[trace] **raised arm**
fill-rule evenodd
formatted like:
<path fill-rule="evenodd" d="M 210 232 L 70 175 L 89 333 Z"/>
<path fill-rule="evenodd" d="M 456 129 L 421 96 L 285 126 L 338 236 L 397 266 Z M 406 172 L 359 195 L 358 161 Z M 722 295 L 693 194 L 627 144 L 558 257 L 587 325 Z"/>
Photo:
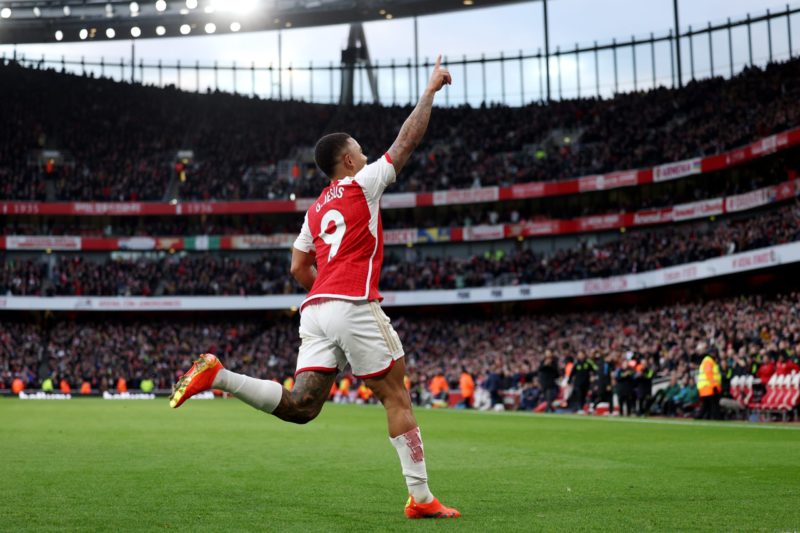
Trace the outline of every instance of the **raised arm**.
<path fill-rule="evenodd" d="M 403 125 L 396 139 L 388 151 L 396 173 L 400 172 L 405 165 L 413 151 L 421 141 L 427 129 L 435 94 L 446 84 L 452 84 L 452 79 L 448 70 L 441 67 L 441 54 L 436 59 L 435 66 L 427 86 L 414 109 Z"/>

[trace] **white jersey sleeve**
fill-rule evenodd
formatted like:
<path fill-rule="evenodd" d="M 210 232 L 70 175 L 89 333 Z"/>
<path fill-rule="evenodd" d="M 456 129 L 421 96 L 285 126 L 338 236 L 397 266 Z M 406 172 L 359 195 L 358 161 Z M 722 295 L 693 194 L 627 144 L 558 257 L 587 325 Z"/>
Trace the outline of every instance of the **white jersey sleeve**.
<path fill-rule="evenodd" d="M 395 169 L 387 153 L 383 155 L 380 159 L 364 167 L 361 171 L 357 173 L 354 179 L 363 189 L 368 200 L 376 200 L 382 195 L 387 186 L 395 182 L 396 178 Z"/>
<path fill-rule="evenodd" d="M 294 248 L 306 253 L 315 253 L 315 247 L 313 241 L 313 237 L 310 231 L 308 220 L 308 214 L 306 213 L 302 227 L 300 232 L 294 243 Z"/>

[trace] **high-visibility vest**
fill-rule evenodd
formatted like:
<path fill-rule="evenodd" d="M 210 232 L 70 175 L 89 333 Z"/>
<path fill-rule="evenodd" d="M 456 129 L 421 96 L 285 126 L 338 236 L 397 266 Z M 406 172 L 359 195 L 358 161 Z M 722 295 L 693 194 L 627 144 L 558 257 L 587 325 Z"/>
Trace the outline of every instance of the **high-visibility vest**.
<path fill-rule="evenodd" d="M 429 385 L 429 391 L 434 395 L 442 394 L 440 393 L 449 391 L 449 386 L 445 377 L 441 374 L 433 377 Z"/>
<path fill-rule="evenodd" d="M 69 383 L 66 379 L 62 379 L 60 382 L 59 387 L 62 393 L 68 394 L 71 393 L 71 388 Z"/>
<path fill-rule="evenodd" d="M 80 391 L 81 394 L 86 395 L 91 393 L 91 385 L 88 381 L 84 381 L 81 386 Z"/>
<path fill-rule="evenodd" d="M 459 383 L 461 392 L 463 398 L 470 398 L 473 396 L 475 387 L 474 381 L 470 374 L 466 372 L 463 372 L 460 377 Z"/>
<path fill-rule="evenodd" d="M 292 391 L 295 382 L 294 381 L 293 377 L 290 376 L 285 379 L 283 383 L 283 388 L 287 389 L 288 391 Z"/>
<path fill-rule="evenodd" d="M 127 392 L 127 384 L 125 379 L 121 377 L 120 377 L 117 382 L 116 387 L 117 392 L 119 393 L 123 393 Z"/>
<path fill-rule="evenodd" d="M 12 383 L 11 389 L 14 394 L 18 394 L 24 390 L 25 386 L 23 381 L 19 378 L 15 378 Z"/>
<path fill-rule="evenodd" d="M 52 379 L 50 378 L 46 378 L 42 383 L 41 388 L 43 391 L 48 392 L 52 392 L 54 389 L 54 384 Z"/>
<path fill-rule="evenodd" d="M 366 385 L 362 383 L 359 387 L 358 390 L 358 395 L 362 400 L 367 401 L 371 398 L 373 394 L 371 389 L 369 389 Z"/>
<path fill-rule="evenodd" d="M 697 377 L 697 387 L 700 398 L 714 395 L 721 391 L 721 375 L 719 366 L 712 357 L 706 356 L 703 360 L 698 370 Z"/>

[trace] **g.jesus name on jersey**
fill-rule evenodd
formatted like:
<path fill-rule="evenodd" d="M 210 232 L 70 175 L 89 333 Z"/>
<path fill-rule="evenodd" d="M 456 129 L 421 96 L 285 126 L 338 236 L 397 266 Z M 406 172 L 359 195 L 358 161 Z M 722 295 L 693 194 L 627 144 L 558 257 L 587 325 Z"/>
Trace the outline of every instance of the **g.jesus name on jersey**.
<path fill-rule="evenodd" d="M 351 300 L 381 300 L 378 285 L 383 256 L 383 239 L 380 212 L 380 199 L 386 187 L 395 181 L 395 170 L 387 153 L 377 161 L 366 166 L 353 177 L 349 177 L 336 181 L 324 189 L 316 201 L 307 211 L 301 231 L 294 244 L 298 250 L 316 255 L 317 277 L 303 305 L 317 298 L 333 298 Z"/>

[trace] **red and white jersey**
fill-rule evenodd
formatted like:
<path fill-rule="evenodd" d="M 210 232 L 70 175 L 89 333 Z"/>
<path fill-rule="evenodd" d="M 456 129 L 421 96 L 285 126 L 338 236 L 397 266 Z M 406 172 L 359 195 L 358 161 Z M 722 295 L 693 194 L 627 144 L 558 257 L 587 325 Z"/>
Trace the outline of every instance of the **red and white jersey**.
<path fill-rule="evenodd" d="M 395 181 L 395 170 L 387 153 L 386 154 L 377 161 L 366 166 L 354 176 L 339 180 L 324 189 L 314 204 L 308 209 L 301 231 L 293 246 L 299 250 L 316 255 L 317 277 L 307 297 L 301 306 L 312 300 L 320 298 L 332 298 L 350 300 L 382 300 L 378 286 L 383 257 L 383 235 L 380 211 L 380 199 L 386 187 Z"/>

